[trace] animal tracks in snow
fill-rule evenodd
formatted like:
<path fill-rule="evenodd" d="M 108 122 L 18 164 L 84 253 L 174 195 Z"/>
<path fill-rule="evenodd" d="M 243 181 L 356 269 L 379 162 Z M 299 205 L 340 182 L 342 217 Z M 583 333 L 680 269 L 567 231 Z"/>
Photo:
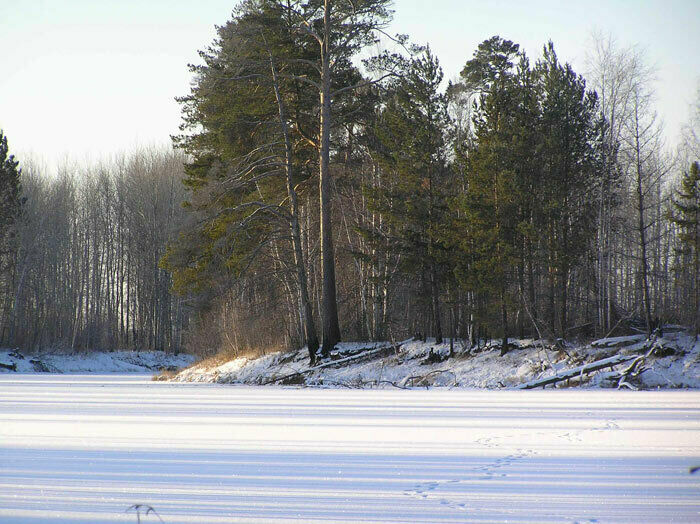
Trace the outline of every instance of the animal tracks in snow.
<path fill-rule="evenodd" d="M 540 454 L 535 446 L 519 447 L 513 448 L 513 443 L 546 441 L 547 439 L 564 440 L 567 446 L 577 446 L 587 442 L 587 436 L 591 434 L 619 430 L 621 426 L 613 419 L 607 419 L 603 422 L 593 422 L 587 427 L 566 431 L 544 431 L 512 433 L 477 438 L 473 442 L 488 453 L 477 465 L 465 465 L 464 474 L 459 478 L 432 480 L 415 484 L 412 488 L 404 490 L 403 494 L 416 499 L 436 503 L 461 512 L 470 509 L 470 488 L 477 483 L 486 483 L 499 480 L 503 481 L 515 474 L 514 467 Z M 594 518 L 570 519 L 578 524 L 599 522 Z M 495 458 L 489 456 L 496 450 L 508 451 L 510 447 L 511 453 Z M 586 412 L 584 416 L 590 420 L 593 412 Z M 569 520 L 568 516 L 562 519 Z"/>
<path fill-rule="evenodd" d="M 454 479 L 440 481 L 431 481 L 417 484 L 411 489 L 404 491 L 404 495 L 423 500 L 428 500 L 436 502 L 443 506 L 456 510 L 463 511 L 468 510 L 467 502 L 452 500 L 456 494 L 454 489 L 449 487 L 466 482 L 466 480 Z"/>
<path fill-rule="evenodd" d="M 697 522 L 700 509 L 700 475 L 688 475 L 688 467 L 700 464 L 700 391 L 627 392 L 585 391 L 358 390 L 232 387 L 207 384 L 176 384 L 151 381 L 148 376 L 0 375 L 0 522 L 124 522 L 124 510 L 144 497 L 168 524 L 267 522 L 271 523 L 408 522 L 419 524 L 482 522 L 589 524 L 596 522 Z"/>
<path fill-rule="evenodd" d="M 526 448 L 519 448 L 505 456 L 494 459 L 488 458 L 477 466 L 466 466 L 463 478 L 440 480 L 432 480 L 416 484 L 410 489 L 403 491 L 404 495 L 419 499 L 437 502 L 441 505 L 460 511 L 465 511 L 469 509 L 469 504 L 468 500 L 470 487 L 477 483 L 483 483 L 508 477 L 508 468 L 519 462 L 538 454 L 534 449 Z M 479 438 L 475 443 L 490 449 L 498 449 L 502 446 L 496 441 L 502 438 L 490 437 Z M 504 437 L 512 437 L 515 435 L 507 435 Z"/>

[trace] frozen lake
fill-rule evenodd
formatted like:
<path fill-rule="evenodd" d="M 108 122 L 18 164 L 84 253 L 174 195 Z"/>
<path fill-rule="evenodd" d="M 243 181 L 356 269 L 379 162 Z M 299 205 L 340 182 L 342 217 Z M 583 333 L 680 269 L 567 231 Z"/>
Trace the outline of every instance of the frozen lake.
<path fill-rule="evenodd" d="M 0 379 L 0 521 L 16 523 L 63 522 L 136 522 L 136 515 L 125 510 L 137 503 L 152 505 L 166 524 L 198 522 L 344 522 L 440 523 L 445 522 L 700 522 L 700 472 L 690 476 L 688 467 L 700 465 L 700 391 L 623 392 L 611 391 L 332 390 L 219 386 L 206 384 L 154 383 L 146 376 L 104 375 L 33 375 L 1 374 Z M 151 514 L 140 522 L 161 522 Z"/>

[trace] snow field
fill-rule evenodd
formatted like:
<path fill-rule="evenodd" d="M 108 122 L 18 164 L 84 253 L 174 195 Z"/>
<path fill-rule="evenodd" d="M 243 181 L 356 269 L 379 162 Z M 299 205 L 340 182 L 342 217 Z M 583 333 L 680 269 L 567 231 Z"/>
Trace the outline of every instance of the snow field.
<path fill-rule="evenodd" d="M 152 505 L 166 524 L 205 522 L 390 522 L 394 523 L 491 522 L 700 522 L 700 474 L 690 475 L 687 468 L 700 464 L 700 391 L 627 392 L 603 390 L 519 391 L 306 389 L 149 382 L 149 377 L 117 375 L 34 375 L 4 374 L 0 376 L 0 522 L 16 523 L 63 522 L 136 522 L 136 515 L 125 510 L 136 503 Z M 160 522 L 154 515 L 141 516 L 141 523 Z"/>

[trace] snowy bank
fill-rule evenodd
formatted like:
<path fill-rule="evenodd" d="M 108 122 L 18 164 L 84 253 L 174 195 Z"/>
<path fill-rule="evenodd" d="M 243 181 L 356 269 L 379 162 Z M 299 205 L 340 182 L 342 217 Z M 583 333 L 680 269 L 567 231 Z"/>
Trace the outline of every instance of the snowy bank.
<path fill-rule="evenodd" d="M 26 373 L 44 372 L 63 373 L 140 373 L 166 370 L 173 371 L 192 364 L 195 359 L 192 355 L 182 354 L 175 355 L 157 351 L 126 351 L 75 353 L 45 353 L 34 355 L 24 355 L 16 350 L 2 349 L 0 353 L 0 373 L 9 373 L 13 372 Z"/>
<path fill-rule="evenodd" d="M 518 387 L 539 379 L 557 378 L 553 387 L 580 385 L 586 387 L 617 387 L 620 382 L 620 374 L 629 362 L 637 362 L 633 375 L 625 380 L 626 386 L 643 389 L 668 388 L 700 388 L 700 341 L 682 333 L 672 333 L 654 340 L 656 346 L 652 353 L 643 358 L 650 348 L 650 342 L 642 336 L 618 337 L 598 340 L 586 345 L 551 344 L 545 341 L 525 340 L 511 340 L 511 348 L 504 356 L 500 356 L 500 345 L 495 341 L 476 349 L 469 349 L 455 342 L 451 355 L 449 340 L 439 345 L 432 341 L 407 340 L 394 346 L 388 343 L 339 343 L 327 360 L 312 368 L 308 367 L 308 354 L 305 348 L 292 352 L 271 354 L 257 358 L 240 357 L 223 363 L 201 362 L 181 371 L 173 380 L 187 382 L 204 382 L 259 385 L 276 383 L 332 387 L 416 387 L 431 386 L 496 389 Z M 605 366 L 589 366 L 602 361 Z"/>

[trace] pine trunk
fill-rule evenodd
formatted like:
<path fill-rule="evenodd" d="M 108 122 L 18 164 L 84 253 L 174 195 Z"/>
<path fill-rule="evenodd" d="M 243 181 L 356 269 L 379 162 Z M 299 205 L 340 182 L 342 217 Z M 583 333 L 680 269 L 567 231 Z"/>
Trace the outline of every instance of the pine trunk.
<path fill-rule="evenodd" d="M 270 62 L 276 98 L 285 147 L 285 165 L 287 189 L 290 202 L 291 228 L 295 267 L 297 274 L 300 309 L 303 323 L 304 339 L 308 349 L 311 365 L 315 363 L 317 350 L 319 345 L 314 322 L 312 308 L 309 298 L 305 259 L 303 254 L 299 218 L 298 198 L 293 183 L 293 165 L 292 146 L 287 121 L 285 106 L 280 93 L 277 72 L 272 55 L 270 55 Z"/>
<path fill-rule="evenodd" d="M 321 50 L 322 68 L 322 88 L 320 94 L 320 157 L 319 189 L 320 197 L 320 235 L 322 294 L 322 354 L 327 355 L 340 340 L 340 332 L 337 309 L 335 267 L 332 230 L 331 203 L 330 151 L 331 113 L 329 46 L 330 32 L 330 0 L 326 0 L 324 10 L 324 36 Z"/>

